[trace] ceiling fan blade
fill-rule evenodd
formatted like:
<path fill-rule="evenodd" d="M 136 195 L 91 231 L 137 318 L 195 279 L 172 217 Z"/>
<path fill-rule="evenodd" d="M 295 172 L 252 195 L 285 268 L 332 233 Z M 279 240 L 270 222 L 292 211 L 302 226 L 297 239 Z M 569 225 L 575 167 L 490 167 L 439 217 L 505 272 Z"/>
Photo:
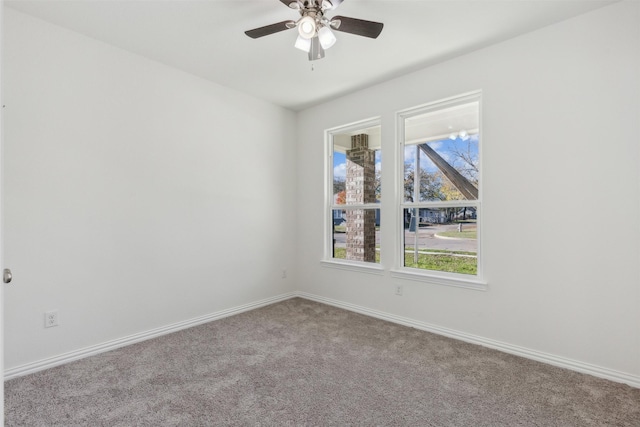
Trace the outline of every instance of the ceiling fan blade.
<path fill-rule="evenodd" d="M 344 0 L 328 0 L 329 3 L 331 3 L 331 7 L 327 8 L 327 10 L 333 10 L 337 8 Z M 281 0 L 284 1 L 286 0 Z"/>
<path fill-rule="evenodd" d="M 331 19 L 331 28 L 337 31 L 345 32 L 375 39 L 379 36 L 383 28 L 384 24 L 382 23 L 341 16 L 337 16 Z"/>
<path fill-rule="evenodd" d="M 246 31 L 245 30 L 245 34 L 250 37 L 255 39 L 289 29 L 295 27 L 295 21 L 288 20 L 258 28 Z"/>
<path fill-rule="evenodd" d="M 300 5 L 297 0 L 279 0 L 288 7 L 294 9 L 299 9 L 300 7 Z"/>
<path fill-rule="evenodd" d="M 311 47 L 308 55 L 309 61 L 312 61 L 324 58 L 325 54 L 325 52 L 323 48 L 320 43 L 319 38 L 320 37 L 316 36 L 311 39 Z"/>

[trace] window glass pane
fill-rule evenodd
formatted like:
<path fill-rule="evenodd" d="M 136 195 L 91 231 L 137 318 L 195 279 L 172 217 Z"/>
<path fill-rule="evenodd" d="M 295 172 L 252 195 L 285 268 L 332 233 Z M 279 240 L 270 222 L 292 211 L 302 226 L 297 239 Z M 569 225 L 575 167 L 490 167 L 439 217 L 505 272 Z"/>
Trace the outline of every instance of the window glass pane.
<path fill-rule="evenodd" d="M 346 165 L 346 153 L 334 150 L 333 157 L 333 205 L 341 205 L 346 204 Z"/>
<path fill-rule="evenodd" d="M 374 206 L 381 201 L 381 128 L 377 120 L 363 121 L 361 126 L 352 125 L 330 131 L 331 159 L 329 165 L 331 197 L 329 200 L 331 220 L 330 253 L 324 255 L 328 257 L 350 261 L 373 263 L 380 263 L 379 251 L 380 209 Z"/>
<path fill-rule="evenodd" d="M 374 203 L 381 201 L 381 167 L 380 126 L 373 127 L 345 133 L 337 133 L 332 135 L 333 147 L 332 183 L 333 205 Z"/>
<path fill-rule="evenodd" d="M 332 212 L 333 221 L 332 258 L 376 263 L 380 262 L 379 248 L 380 244 L 380 209 L 351 209 L 347 210 L 333 209 Z"/>
<path fill-rule="evenodd" d="M 478 200 L 478 135 L 465 135 L 464 139 L 458 136 L 441 140 L 426 143 L 405 146 L 404 155 L 404 202 L 442 201 L 455 200 Z M 415 181 L 419 182 L 419 188 L 414 185 Z"/>
<path fill-rule="evenodd" d="M 477 212 L 475 207 L 465 207 L 437 208 L 415 208 L 403 210 L 404 226 L 404 266 L 420 269 L 473 275 L 477 275 Z"/>
<path fill-rule="evenodd" d="M 473 101 L 461 104 L 445 107 L 407 118 L 404 127 L 404 203 L 455 200 L 477 200 L 479 184 L 479 101 Z"/>

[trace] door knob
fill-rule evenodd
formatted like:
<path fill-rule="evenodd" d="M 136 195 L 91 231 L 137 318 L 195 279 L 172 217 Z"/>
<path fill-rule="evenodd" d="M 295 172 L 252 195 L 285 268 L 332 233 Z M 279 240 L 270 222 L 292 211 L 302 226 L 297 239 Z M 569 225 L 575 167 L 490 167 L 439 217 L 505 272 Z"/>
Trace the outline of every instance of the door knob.
<path fill-rule="evenodd" d="M 6 268 L 3 271 L 3 282 L 6 283 L 10 283 L 12 279 L 12 273 L 10 269 Z"/>

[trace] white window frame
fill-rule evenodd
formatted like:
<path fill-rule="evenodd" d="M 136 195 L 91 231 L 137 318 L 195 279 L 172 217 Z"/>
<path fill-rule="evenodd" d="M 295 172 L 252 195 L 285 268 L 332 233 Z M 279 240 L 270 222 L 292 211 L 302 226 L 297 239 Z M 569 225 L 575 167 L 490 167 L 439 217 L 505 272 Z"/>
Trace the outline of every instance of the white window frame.
<path fill-rule="evenodd" d="M 377 263 L 338 259 L 332 257 L 333 241 L 333 209 L 339 209 L 345 210 L 354 209 L 380 209 L 382 212 L 382 206 L 383 200 L 379 203 L 368 203 L 353 205 L 334 205 L 333 194 L 333 171 L 334 135 L 348 133 L 377 126 L 381 126 L 381 117 L 374 117 L 325 130 L 324 140 L 325 146 L 325 198 L 324 221 L 324 247 L 323 258 L 320 263 L 326 267 L 383 275 L 385 270 L 381 262 Z"/>
<path fill-rule="evenodd" d="M 483 181 L 482 176 L 483 171 L 482 158 L 483 147 L 482 120 L 482 94 L 480 90 L 468 93 L 396 112 L 397 134 L 397 145 L 395 202 L 397 209 L 397 217 L 395 226 L 396 234 L 396 253 L 394 267 L 390 272 L 392 277 L 430 283 L 460 287 L 478 290 L 487 290 L 487 285 L 483 273 L 482 250 L 482 223 L 483 219 L 482 206 Z M 479 176 L 478 200 L 422 202 L 404 203 L 404 161 L 405 139 L 405 121 L 411 117 L 471 102 L 478 102 L 479 108 L 479 145 L 478 150 Z M 453 273 L 404 267 L 404 209 L 408 209 L 430 207 L 434 208 L 455 207 L 459 206 L 472 206 L 476 208 L 477 214 L 477 272 L 475 276 L 457 273 Z"/>

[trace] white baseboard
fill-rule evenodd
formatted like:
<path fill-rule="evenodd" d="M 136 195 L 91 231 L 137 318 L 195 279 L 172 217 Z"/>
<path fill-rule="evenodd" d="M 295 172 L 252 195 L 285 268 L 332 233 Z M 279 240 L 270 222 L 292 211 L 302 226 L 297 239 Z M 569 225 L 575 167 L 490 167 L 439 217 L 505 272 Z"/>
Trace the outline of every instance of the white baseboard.
<path fill-rule="evenodd" d="M 446 328 L 364 307 L 304 292 L 296 292 L 297 296 L 314 301 L 384 320 L 445 336 L 474 344 L 480 345 L 507 353 L 534 360 L 567 369 L 626 384 L 636 388 L 640 388 L 640 376 L 633 375 L 606 368 L 522 347 Z"/>
<path fill-rule="evenodd" d="M 326 304 L 376 318 L 407 326 L 490 348 L 567 369 L 626 384 L 640 389 L 640 377 L 633 375 L 538 351 L 430 324 L 341 301 L 303 292 L 291 292 L 265 299 L 154 329 L 77 350 L 5 370 L 4 375 L 5 380 L 29 374 L 64 364 L 87 357 L 164 335 L 212 321 L 269 305 L 295 297 L 299 297 Z"/>
<path fill-rule="evenodd" d="M 29 374 L 71 362 L 77 360 L 132 344 L 147 340 L 219 319 L 255 309 L 289 299 L 296 296 L 296 292 L 290 292 L 285 294 L 261 300 L 209 314 L 173 324 L 102 343 L 19 366 L 5 370 L 4 375 L 5 380 Z"/>

